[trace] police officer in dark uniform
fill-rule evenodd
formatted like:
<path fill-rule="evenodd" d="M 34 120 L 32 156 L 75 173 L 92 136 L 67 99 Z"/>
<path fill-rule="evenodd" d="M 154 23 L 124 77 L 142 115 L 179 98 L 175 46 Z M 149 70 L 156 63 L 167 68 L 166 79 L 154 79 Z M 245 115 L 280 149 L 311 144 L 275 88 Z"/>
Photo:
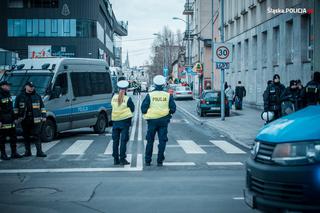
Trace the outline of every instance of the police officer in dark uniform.
<path fill-rule="evenodd" d="M 165 158 L 164 154 L 166 143 L 168 140 L 167 134 L 168 132 L 168 125 L 172 116 L 171 116 L 176 110 L 176 105 L 172 96 L 168 93 L 162 90 L 165 84 L 166 84 L 166 80 L 164 76 L 158 75 L 154 77 L 153 81 L 156 86 L 154 91 L 150 92 L 143 101 L 141 106 L 141 110 L 144 115 L 142 116 L 147 120 L 148 128 L 146 138 L 147 142 L 145 156 L 145 160 L 146 166 L 151 166 L 153 147 L 156 133 L 158 133 L 159 142 L 158 149 L 158 154 L 157 165 L 162 166 Z"/>
<path fill-rule="evenodd" d="M 282 106 L 282 115 L 286 115 L 298 110 L 302 108 L 302 105 L 301 94 L 297 84 L 297 81 L 293 80 L 290 81 L 290 86 L 285 89 L 281 96 Z"/>
<path fill-rule="evenodd" d="M 281 117 L 281 96 L 284 92 L 285 91 L 285 87 L 280 81 L 280 76 L 277 74 L 276 73 L 273 77 L 273 82 L 269 85 L 267 87 L 263 94 L 264 104 L 264 111 L 267 112 L 273 112 L 274 114 L 274 120 L 280 117 Z"/>
<path fill-rule="evenodd" d="M 36 93 L 34 86 L 32 82 L 27 82 L 25 85 L 25 90 L 23 91 L 17 96 L 15 104 L 15 110 L 17 113 L 18 120 L 21 121 L 23 132 L 23 136 L 25 140 L 25 156 L 27 157 L 32 155 L 31 150 L 31 143 L 34 142 L 37 150 L 37 157 L 46 157 L 46 154 L 42 150 L 40 137 L 42 122 L 44 122 L 46 118 L 46 112 L 41 96 Z"/>
<path fill-rule="evenodd" d="M 129 140 L 129 130 L 132 122 L 131 122 L 135 108 L 131 98 L 126 95 L 126 90 L 129 85 L 128 81 L 122 80 L 117 83 L 119 91 L 113 96 L 111 101 L 112 109 L 112 118 L 113 126 L 112 130 L 113 148 L 114 165 L 127 165 L 131 163 L 126 160 L 126 147 Z M 120 156 L 119 153 L 119 144 L 120 146 Z"/>
<path fill-rule="evenodd" d="M 302 96 L 305 106 L 314 105 L 320 104 L 320 72 L 315 72 L 313 76 L 313 80 L 307 83 L 307 85 L 303 88 L 301 96 Z"/>
<path fill-rule="evenodd" d="M 2 81 L 0 84 L 0 141 L 1 159 L 4 160 L 10 160 L 6 153 L 5 147 L 5 143 L 10 140 L 11 154 L 11 158 L 21 158 L 22 156 L 17 153 L 17 148 L 16 144 L 17 140 L 15 124 L 15 119 L 14 115 L 12 98 L 10 92 L 10 84 L 6 81 Z"/>

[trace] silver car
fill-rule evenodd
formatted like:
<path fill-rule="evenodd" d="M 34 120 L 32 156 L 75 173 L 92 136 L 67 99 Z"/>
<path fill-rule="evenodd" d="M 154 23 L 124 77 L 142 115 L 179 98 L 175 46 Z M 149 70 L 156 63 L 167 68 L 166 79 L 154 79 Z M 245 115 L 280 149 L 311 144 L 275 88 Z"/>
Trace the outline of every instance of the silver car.
<path fill-rule="evenodd" d="M 177 86 L 174 91 L 173 94 L 174 99 L 191 99 L 192 101 L 193 97 L 193 93 L 190 88 L 191 87 L 181 86 Z"/>

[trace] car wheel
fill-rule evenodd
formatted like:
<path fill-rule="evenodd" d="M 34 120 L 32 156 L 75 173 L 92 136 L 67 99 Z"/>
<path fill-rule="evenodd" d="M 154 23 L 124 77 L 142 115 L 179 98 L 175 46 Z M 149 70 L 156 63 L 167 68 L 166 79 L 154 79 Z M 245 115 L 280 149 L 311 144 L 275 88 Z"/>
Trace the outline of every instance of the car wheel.
<path fill-rule="evenodd" d="M 106 115 L 104 113 L 100 113 L 99 115 L 96 123 L 93 127 L 95 133 L 100 134 L 104 133 L 108 123 L 107 120 Z"/>
<path fill-rule="evenodd" d="M 56 134 L 56 126 L 54 122 L 55 121 L 53 121 L 49 119 L 50 120 L 46 120 L 46 121 L 42 126 L 40 136 L 41 141 L 45 142 L 49 142 L 53 140 L 55 138 Z"/>

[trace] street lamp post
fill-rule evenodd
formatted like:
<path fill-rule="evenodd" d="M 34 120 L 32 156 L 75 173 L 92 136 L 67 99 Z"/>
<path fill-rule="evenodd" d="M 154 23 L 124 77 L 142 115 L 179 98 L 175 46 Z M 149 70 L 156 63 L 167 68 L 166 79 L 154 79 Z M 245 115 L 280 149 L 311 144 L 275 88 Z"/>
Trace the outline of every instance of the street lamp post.
<path fill-rule="evenodd" d="M 190 42 L 189 40 L 191 36 L 190 31 L 190 23 L 189 14 L 187 17 L 187 23 L 186 21 L 182 19 L 177 17 L 173 17 L 174 20 L 178 20 L 182 21 L 186 23 L 187 33 L 187 49 L 188 55 L 187 58 L 188 56 L 187 64 L 188 62 L 187 67 L 188 69 L 191 65 L 191 59 L 190 46 Z M 189 76 L 187 72 L 188 82 L 189 83 L 190 83 L 189 80 Z"/>

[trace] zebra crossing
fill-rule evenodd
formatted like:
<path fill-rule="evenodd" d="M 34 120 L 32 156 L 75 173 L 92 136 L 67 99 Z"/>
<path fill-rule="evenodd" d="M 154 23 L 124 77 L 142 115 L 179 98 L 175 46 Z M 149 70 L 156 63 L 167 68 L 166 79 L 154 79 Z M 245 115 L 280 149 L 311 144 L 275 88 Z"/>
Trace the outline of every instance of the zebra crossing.
<path fill-rule="evenodd" d="M 221 151 L 226 154 L 246 154 L 247 152 L 241 149 L 229 142 L 224 140 L 209 140 L 210 144 L 199 144 L 193 140 L 176 140 L 176 144 L 172 144 L 172 140 L 166 147 L 167 150 L 173 148 L 181 148 L 185 154 L 195 155 L 199 154 L 200 155 L 207 154 L 209 153 L 204 149 L 209 148 L 215 148 Z M 105 143 L 105 149 L 101 151 L 97 151 L 97 154 L 112 155 L 113 140 L 111 138 L 108 143 L 101 140 L 92 140 L 80 139 L 73 142 L 67 147 L 65 146 L 64 141 L 57 140 L 47 143 L 42 143 L 42 148 L 44 152 L 50 152 L 47 154 L 51 154 L 50 150 L 58 146 L 63 145 L 64 150 L 61 151 L 61 155 L 85 155 L 88 149 L 98 143 Z M 159 140 L 155 140 L 153 147 L 153 154 L 158 154 L 158 146 Z M 18 151 L 23 151 L 23 144 L 19 144 Z M 32 152 L 34 153 L 36 152 L 36 148 L 32 146 Z M 146 145 L 148 141 L 144 140 L 144 148 Z M 8 145 L 7 148 L 8 153 L 11 153 Z M 132 150 L 128 150 L 129 153 Z"/>

